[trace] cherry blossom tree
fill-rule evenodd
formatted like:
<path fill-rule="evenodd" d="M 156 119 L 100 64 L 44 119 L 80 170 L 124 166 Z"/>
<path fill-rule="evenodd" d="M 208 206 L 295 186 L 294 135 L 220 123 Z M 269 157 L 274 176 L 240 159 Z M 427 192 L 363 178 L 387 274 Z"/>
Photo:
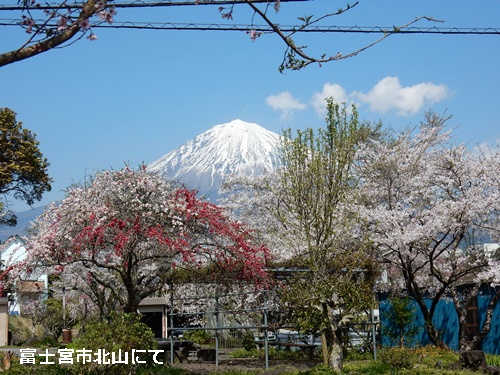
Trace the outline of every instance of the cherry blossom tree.
<path fill-rule="evenodd" d="M 268 248 L 254 243 L 250 231 L 241 223 L 229 219 L 220 207 L 197 198 L 195 192 L 176 187 L 156 176 L 146 173 L 145 169 L 135 170 L 126 168 L 120 171 L 103 172 L 98 174 L 84 187 L 71 189 L 62 203 L 51 206 L 37 221 L 33 230 L 35 234 L 29 239 L 27 270 L 45 268 L 56 276 L 56 283 L 70 292 L 78 293 L 82 301 L 90 301 L 99 309 L 102 317 L 115 309 L 122 309 L 126 312 L 135 312 L 143 299 L 161 291 L 174 282 L 176 274 L 193 270 L 204 270 L 204 277 L 209 281 L 236 283 L 238 280 L 256 285 L 264 285 L 269 281 L 264 269 L 269 256 Z"/>
<path fill-rule="evenodd" d="M 25 30 L 28 36 L 26 43 L 15 50 L 0 54 L 0 67 L 9 64 L 29 58 L 56 48 L 67 46 L 79 39 L 85 37 L 90 40 L 96 40 L 97 36 L 94 32 L 95 28 L 104 23 L 112 24 L 117 14 L 117 9 L 131 7 L 131 3 L 119 3 L 112 0 L 85 0 L 81 2 L 69 2 L 65 0 L 61 0 L 51 3 L 45 3 L 34 0 L 18 0 L 18 7 L 0 7 L 0 10 L 19 11 L 16 23 Z M 343 14 L 358 5 L 357 1 L 339 8 L 337 4 L 332 4 L 331 11 L 325 9 L 325 13 L 318 16 L 309 15 L 298 17 L 300 23 L 294 26 L 289 30 L 282 29 L 277 21 L 273 19 L 272 14 L 279 11 L 282 3 L 301 0 L 222 0 L 218 1 L 206 0 L 189 0 L 185 2 L 165 2 L 162 6 L 172 5 L 187 6 L 219 5 L 219 12 L 222 18 L 228 21 L 232 20 L 237 6 L 245 6 L 252 11 L 251 22 L 246 31 L 253 42 L 265 32 L 259 30 L 255 24 L 255 20 L 261 20 L 269 28 L 266 32 L 274 34 L 283 42 L 285 49 L 283 60 L 279 68 L 280 72 L 286 69 L 298 70 L 312 63 L 322 64 L 355 56 L 385 39 L 403 28 L 422 20 L 437 21 L 429 17 L 418 17 L 405 24 L 384 32 L 382 37 L 361 48 L 344 53 L 335 52 L 323 53 L 317 56 L 313 53 L 307 51 L 307 46 L 295 41 L 297 34 L 309 27 L 320 25 L 324 20 Z M 131 2 L 134 7 L 142 6 L 140 2 Z M 144 2 L 143 6 L 152 6 Z"/>
<path fill-rule="evenodd" d="M 360 209 L 361 216 L 372 225 L 372 239 L 379 252 L 379 261 L 387 267 L 386 287 L 407 292 L 417 303 L 424 317 L 427 332 L 434 345 L 446 346 L 433 319 L 439 301 L 445 297 L 454 301 L 460 324 L 459 336 L 461 349 L 478 348 L 488 331 L 492 311 L 500 296 L 496 294 L 490 302 L 487 318 L 480 334 L 471 339 L 467 337 L 466 320 L 467 309 L 473 299 L 477 297 L 481 285 L 495 286 L 498 282 L 498 261 L 481 251 L 481 242 L 485 238 L 498 238 L 500 228 L 498 223 L 500 188 L 498 173 L 500 169 L 500 156 L 498 152 L 489 155 L 472 153 L 463 145 L 453 145 L 450 139 L 451 132 L 444 129 L 447 119 L 430 111 L 418 129 L 408 129 L 397 136 L 370 142 L 360 152 L 356 172 L 362 182 L 359 187 L 363 205 Z M 428 297 L 431 301 L 429 306 L 425 301 Z"/>

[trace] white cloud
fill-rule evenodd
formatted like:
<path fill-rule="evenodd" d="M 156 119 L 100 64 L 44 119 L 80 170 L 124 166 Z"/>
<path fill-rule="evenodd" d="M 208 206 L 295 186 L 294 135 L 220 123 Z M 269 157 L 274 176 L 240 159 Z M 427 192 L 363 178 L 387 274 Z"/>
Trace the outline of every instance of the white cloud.
<path fill-rule="evenodd" d="M 332 98 L 338 104 L 346 103 L 349 111 L 351 104 L 355 104 L 358 108 L 367 103 L 371 111 L 383 113 L 393 111 L 402 116 L 413 116 L 424 108 L 447 99 L 451 96 L 451 91 L 445 84 L 436 84 L 429 82 L 419 83 L 412 86 L 403 87 L 398 77 L 388 77 L 381 79 L 367 94 L 359 91 L 348 92 L 340 84 L 327 82 L 323 86 L 322 91 L 314 93 L 309 103 L 319 116 L 323 117 L 326 113 L 326 98 Z M 266 102 L 273 109 L 282 111 L 281 118 L 286 119 L 292 117 L 294 112 L 306 109 L 307 105 L 299 101 L 290 92 L 286 91 L 267 97 Z"/>
<path fill-rule="evenodd" d="M 354 92 L 353 96 L 357 98 L 360 102 L 369 104 L 370 110 L 380 112 L 387 112 L 395 109 L 401 115 L 406 116 L 413 115 L 419 112 L 424 106 L 436 103 L 448 98 L 450 95 L 450 89 L 444 84 L 437 85 L 429 82 L 425 83 L 421 83 L 411 86 L 403 87 L 397 77 L 385 77 L 376 84 L 367 94 L 359 92 Z"/>
<path fill-rule="evenodd" d="M 280 93 L 276 95 L 271 95 L 266 98 L 266 103 L 273 109 L 282 111 L 281 118 L 284 119 L 292 117 L 294 112 L 303 110 L 307 108 L 307 105 L 297 100 L 290 92 L 286 91 Z"/>
<path fill-rule="evenodd" d="M 350 101 L 349 97 L 345 90 L 341 85 L 334 83 L 325 83 L 322 91 L 314 94 L 311 100 L 311 104 L 320 117 L 326 114 L 326 103 L 325 99 L 332 97 L 335 102 L 339 104 L 346 103 L 347 105 Z"/>

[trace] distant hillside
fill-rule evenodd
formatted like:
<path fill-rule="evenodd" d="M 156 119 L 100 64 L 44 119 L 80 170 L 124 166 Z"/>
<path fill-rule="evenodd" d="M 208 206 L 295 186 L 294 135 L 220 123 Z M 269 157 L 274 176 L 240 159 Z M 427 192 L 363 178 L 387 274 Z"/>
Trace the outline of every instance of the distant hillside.
<path fill-rule="evenodd" d="M 26 229 L 31 225 L 29 224 L 44 212 L 45 206 L 41 206 L 43 207 L 39 207 L 25 211 L 16 213 L 17 219 L 17 225 L 14 227 L 8 227 L 6 226 L 0 227 L 0 240 L 2 243 L 11 236 L 16 235 L 23 236 L 27 234 Z"/>

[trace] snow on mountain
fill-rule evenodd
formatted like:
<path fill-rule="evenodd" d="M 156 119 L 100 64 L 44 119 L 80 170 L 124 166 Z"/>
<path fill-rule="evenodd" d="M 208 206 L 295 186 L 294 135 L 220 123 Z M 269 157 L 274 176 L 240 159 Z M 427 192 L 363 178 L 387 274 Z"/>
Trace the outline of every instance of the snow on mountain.
<path fill-rule="evenodd" d="M 179 181 L 185 184 L 188 188 L 196 189 L 202 194 L 213 200 L 217 200 L 219 187 L 225 177 L 232 174 L 255 175 L 273 171 L 278 162 L 277 147 L 279 140 L 279 135 L 264 128 L 254 123 L 250 123 L 237 119 L 228 123 L 217 125 L 148 165 L 147 170 L 157 173 L 162 177 L 169 180 Z"/>

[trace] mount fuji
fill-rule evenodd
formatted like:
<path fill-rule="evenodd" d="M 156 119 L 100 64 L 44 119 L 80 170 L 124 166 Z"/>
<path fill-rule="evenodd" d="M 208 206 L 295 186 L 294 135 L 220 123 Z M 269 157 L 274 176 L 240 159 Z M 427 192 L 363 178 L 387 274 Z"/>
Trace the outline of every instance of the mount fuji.
<path fill-rule="evenodd" d="M 157 174 L 163 178 L 181 182 L 191 189 L 195 189 L 213 201 L 217 200 L 219 187 L 226 177 L 233 174 L 252 175 L 257 175 L 273 171 L 279 163 L 278 152 L 279 135 L 254 123 L 249 123 L 238 119 L 227 123 L 215 126 L 155 161 L 147 166 L 147 170 Z"/>

